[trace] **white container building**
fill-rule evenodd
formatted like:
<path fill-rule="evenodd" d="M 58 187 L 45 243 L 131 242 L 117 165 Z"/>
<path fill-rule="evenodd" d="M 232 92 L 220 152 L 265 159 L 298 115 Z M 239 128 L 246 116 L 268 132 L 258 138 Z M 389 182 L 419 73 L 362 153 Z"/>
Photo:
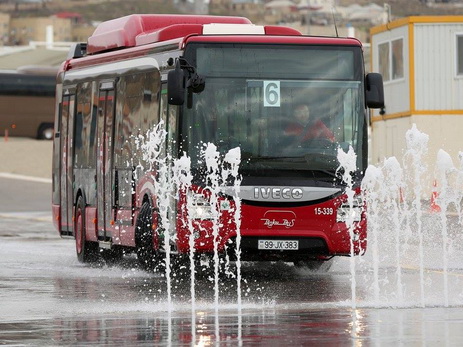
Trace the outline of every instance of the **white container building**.
<path fill-rule="evenodd" d="M 435 164 L 438 150 L 442 149 L 449 153 L 457 167 L 459 152 L 463 150 L 463 16 L 414 16 L 397 20 L 371 29 L 371 70 L 383 74 L 386 107 L 382 111 L 374 110 L 371 114 L 371 135 L 370 160 L 374 165 L 386 158 L 394 156 L 401 160 L 406 145 L 405 134 L 415 124 L 420 131 L 429 135 L 428 155 L 424 163 L 431 173 Z"/>

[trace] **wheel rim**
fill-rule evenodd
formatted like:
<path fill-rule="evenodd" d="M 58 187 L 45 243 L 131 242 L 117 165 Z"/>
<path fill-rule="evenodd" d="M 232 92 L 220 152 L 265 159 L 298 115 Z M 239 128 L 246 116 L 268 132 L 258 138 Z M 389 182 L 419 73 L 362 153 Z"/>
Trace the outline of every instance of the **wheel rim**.
<path fill-rule="evenodd" d="M 83 235 L 82 214 L 80 209 L 77 210 L 76 223 L 76 250 L 77 254 L 81 254 L 82 253 L 83 245 Z"/>

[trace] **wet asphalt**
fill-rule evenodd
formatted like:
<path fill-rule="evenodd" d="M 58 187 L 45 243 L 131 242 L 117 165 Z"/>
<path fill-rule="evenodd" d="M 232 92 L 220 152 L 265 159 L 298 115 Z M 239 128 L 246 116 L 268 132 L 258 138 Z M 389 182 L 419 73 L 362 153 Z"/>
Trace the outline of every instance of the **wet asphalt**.
<path fill-rule="evenodd" d="M 148 273 L 140 269 L 133 255 L 127 255 L 120 264 L 91 267 L 76 262 L 74 240 L 61 239 L 53 228 L 50 212 L 50 184 L 0 178 L 2 196 L 0 203 L 0 345 L 56 346 L 115 345 L 197 346 L 218 345 L 232 346 L 315 345 L 461 345 L 463 341 L 463 270 L 460 247 L 454 246 L 448 258 L 450 264 L 445 272 L 439 262 L 430 261 L 440 258 L 441 252 L 437 244 L 428 244 L 425 253 L 428 261 L 422 269 L 416 259 L 416 250 L 397 267 L 395 258 L 375 258 L 371 250 L 362 258 L 338 258 L 327 273 L 316 273 L 298 269 L 288 263 L 243 263 L 240 300 L 236 278 L 220 279 L 217 305 L 213 275 L 198 276 L 193 286 L 188 279 L 173 276 L 171 298 L 167 296 L 167 280 L 162 273 Z M 454 245 L 461 240 L 457 234 Z"/>

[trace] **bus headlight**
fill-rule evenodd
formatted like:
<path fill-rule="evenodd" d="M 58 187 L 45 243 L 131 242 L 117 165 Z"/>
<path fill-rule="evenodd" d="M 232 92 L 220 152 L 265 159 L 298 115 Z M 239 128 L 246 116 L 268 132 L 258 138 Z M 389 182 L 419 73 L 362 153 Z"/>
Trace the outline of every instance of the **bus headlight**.
<path fill-rule="evenodd" d="M 363 201 L 359 198 L 354 198 L 353 202 L 352 207 L 346 202 L 344 203 L 338 208 L 336 221 L 345 223 L 350 221 L 357 222 L 361 222 L 362 208 Z"/>
<path fill-rule="evenodd" d="M 213 215 L 212 207 L 209 201 L 201 194 L 190 193 L 188 196 L 189 201 L 188 204 L 189 207 L 188 212 L 191 219 L 212 219 Z"/>

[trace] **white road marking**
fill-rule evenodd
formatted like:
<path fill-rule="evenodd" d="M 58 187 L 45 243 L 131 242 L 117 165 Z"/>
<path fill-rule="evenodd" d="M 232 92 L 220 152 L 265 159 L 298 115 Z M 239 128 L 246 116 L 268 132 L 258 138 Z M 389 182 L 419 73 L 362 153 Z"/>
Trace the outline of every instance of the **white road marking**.
<path fill-rule="evenodd" d="M 29 176 L 17 174 L 13 174 L 4 172 L 0 172 L 0 178 L 16 179 L 42 183 L 52 183 L 52 179 L 50 179 L 38 177 Z"/>
<path fill-rule="evenodd" d="M 36 211 L 34 212 L 0 212 L 0 218 L 20 219 L 27 220 L 33 220 L 38 221 L 51 222 L 52 220 L 51 212 L 43 211 Z"/>

